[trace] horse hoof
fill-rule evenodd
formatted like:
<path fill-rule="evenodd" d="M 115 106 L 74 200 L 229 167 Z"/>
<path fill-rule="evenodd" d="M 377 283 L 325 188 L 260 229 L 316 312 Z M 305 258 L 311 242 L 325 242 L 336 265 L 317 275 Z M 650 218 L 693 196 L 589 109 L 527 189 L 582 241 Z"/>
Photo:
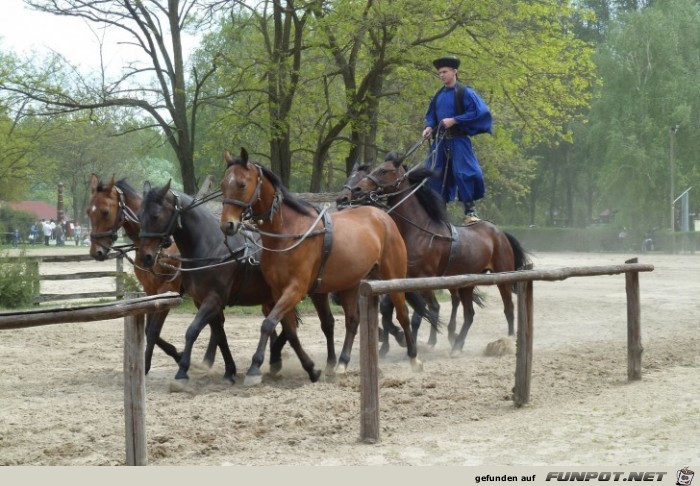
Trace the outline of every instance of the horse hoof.
<path fill-rule="evenodd" d="M 281 371 L 282 367 L 282 363 L 281 361 L 273 363 L 270 363 L 269 368 L 269 372 L 271 375 L 275 375 L 279 373 Z"/>
<path fill-rule="evenodd" d="M 423 365 L 422 361 L 417 358 L 412 358 L 411 361 L 411 367 L 414 372 L 422 372 L 424 368 L 423 369 Z"/>
<path fill-rule="evenodd" d="M 191 388 L 189 385 L 189 380 L 185 379 L 177 379 L 170 382 L 169 387 L 169 392 L 174 393 L 191 392 Z"/>
<path fill-rule="evenodd" d="M 321 371 L 319 370 L 314 369 L 309 373 L 309 377 L 312 383 L 316 383 L 319 379 L 321 375 Z"/>
<path fill-rule="evenodd" d="M 262 383 L 262 374 L 257 374 L 253 375 L 246 375 L 244 381 L 244 386 L 254 386 L 259 384 Z"/>
<path fill-rule="evenodd" d="M 341 363 L 339 363 L 335 370 L 335 373 L 341 375 L 346 373 L 347 369 L 347 364 Z"/>

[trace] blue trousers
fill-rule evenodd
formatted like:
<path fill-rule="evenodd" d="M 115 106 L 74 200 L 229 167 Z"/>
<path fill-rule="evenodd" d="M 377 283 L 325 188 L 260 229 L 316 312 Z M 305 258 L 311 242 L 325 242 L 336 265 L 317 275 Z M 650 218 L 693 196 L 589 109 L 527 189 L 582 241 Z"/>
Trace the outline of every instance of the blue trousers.
<path fill-rule="evenodd" d="M 472 148 L 471 141 L 467 135 L 450 139 L 442 139 L 434 141 L 431 147 L 431 155 L 426 161 L 426 167 L 431 168 L 436 174 L 429 181 L 429 185 L 442 196 L 443 200 L 447 203 L 456 199 L 463 202 L 475 201 L 483 198 L 485 194 L 485 189 L 483 173 Z M 436 143 L 440 143 L 436 151 L 434 151 Z"/>

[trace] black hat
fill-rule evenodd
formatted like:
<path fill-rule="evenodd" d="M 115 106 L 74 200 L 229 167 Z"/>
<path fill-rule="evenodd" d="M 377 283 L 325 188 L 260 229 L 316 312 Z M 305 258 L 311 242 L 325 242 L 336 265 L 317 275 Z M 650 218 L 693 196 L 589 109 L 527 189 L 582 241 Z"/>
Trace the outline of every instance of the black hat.
<path fill-rule="evenodd" d="M 458 69 L 460 64 L 460 60 L 455 57 L 451 57 L 443 57 L 435 60 L 433 63 L 436 69 L 439 69 L 445 67 L 453 68 L 454 69 Z"/>

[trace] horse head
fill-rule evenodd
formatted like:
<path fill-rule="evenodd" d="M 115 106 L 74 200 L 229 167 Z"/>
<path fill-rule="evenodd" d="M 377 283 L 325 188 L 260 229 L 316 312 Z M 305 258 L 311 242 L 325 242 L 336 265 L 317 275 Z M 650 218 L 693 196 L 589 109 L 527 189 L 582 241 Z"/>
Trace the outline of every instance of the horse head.
<path fill-rule="evenodd" d="M 90 237 L 91 244 L 90 255 L 99 262 L 105 260 L 110 252 L 117 237 L 117 232 L 124 222 L 123 213 L 120 208 L 120 196 L 115 186 L 115 179 L 113 175 L 109 183 L 105 184 L 98 178 L 96 174 L 92 174 L 90 184 L 91 198 L 87 206 L 87 215 L 90 221 L 91 232 Z"/>
<path fill-rule="evenodd" d="M 372 162 L 363 164 L 355 162 L 350 175 L 346 181 L 336 200 L 336 206 L 339 210 L 352 206 L 357 203 L 362 204 L 362 202 L 353 200 L 352 191 L 365 176 L 371 172 L 372 168 Z"/>
<path fill-rule="evenodd" d="M 178 197 L 170 188 L 171 181 L 161 188 L 152 188 L 150 182 L 144 182 L 143 200 L 139 215 L 141 226 L 139 236 L 140 242 L 138 250 L 138 255 L 143 265 L 147 268 L 153 267 L 162 248 L 166 248 L 172 244 L 171 234 L 179 227 L 180 207 Z"/>
<path fill-rule="evenodd" d="M 221 230 L 227 235 L 233 235 L 240 230 L 242 222 L 252 216 L 253 207 L 259 202 L 262 179 L 262 169 L 249 162 L 247 151 L 242 147 L 240 156 L 234 157 L 226 150 L 224 158 L 227 164 L 221 184 L 221 188 L 223 199 L 223 206 L 221 216 Z"/>
<path fill-rule="evenodd" d="M 404 158 L 394 152 L 390 152 L 385 158 L 384 162 L 360 179 L 351 190 L 353 200 L 359 200 L 368 199 L 372 201 L 381 195 L 395 191 L 404 178 L 406 171 L 402 165 Z"/>

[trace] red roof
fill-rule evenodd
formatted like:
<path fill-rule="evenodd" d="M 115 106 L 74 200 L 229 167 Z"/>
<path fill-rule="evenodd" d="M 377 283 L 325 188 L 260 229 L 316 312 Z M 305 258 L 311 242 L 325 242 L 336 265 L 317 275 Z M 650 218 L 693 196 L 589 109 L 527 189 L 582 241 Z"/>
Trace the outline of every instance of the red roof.
<path fill-rule="evenodd" d="M 23 201 L 21 202 L 9 202 L 7 203 L 13 210 L 26 212 L 35 215 L 39 219 L 57 219 L 57 208 L 43 201 Z"/>

